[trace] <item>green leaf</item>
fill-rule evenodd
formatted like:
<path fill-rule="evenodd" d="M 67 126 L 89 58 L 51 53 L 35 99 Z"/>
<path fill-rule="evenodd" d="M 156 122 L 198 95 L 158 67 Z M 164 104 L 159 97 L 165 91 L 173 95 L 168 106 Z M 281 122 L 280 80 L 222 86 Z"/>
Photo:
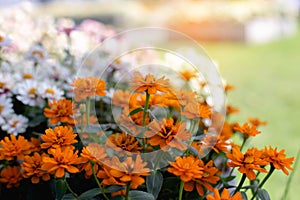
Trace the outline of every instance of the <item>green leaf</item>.
<path fill-rule="evenodd" d="M 161 189 L 163 182 L 163 176 L 160 171 L 151 171 L 150 176 L 148 176 L 146 177 L 146 181 L 147 191 L 153 195 L 156 200 Z"/>
<path fill-rule="evenodd" d="M 270 197 L 268 193 L 265 189 L 259 189 L 257 194 L 259 198 L 259 199 L 264 200 L 270 200 Z"/>
<path fill-rule="evenodd" d="M 61 179 L 57 179 L 55 183 L 56 198 L 57 200 L 61 200 L 65 194 L 67 190 L 67 187 L 65 182 L 63 182 L 65 181 Z"/>
<path fill-rule="evenodd" d="M 36 116 L 32 119 L 30 120 L 28 124 L 30 128 L 31 127 L 34 127 L 40 125 L 41 123 L 46 121 L 47 119 L 42 115 L 38 115 Z"/>
<path fill-rule="evenodd" d="M 137 108 L 133 110 L 129 113 L 129 116 L 131 116 L 139 112 L 143 111 L 143 108 L 139 107 L 140 108 Z"/>
<path fill-rule="evenodd" d="M 63 200 L 76 200 L 76 199 L 70 192 L 69 194 L 65 194 L 62 199 Z"/>
<path fill-rule="evenodd" d="M 100 194 L 101 194 L 101 190 L 98 188 L 94 188 L 92 189 L 91 189 L 81 194 L 78 198 L 80 200 L 87 200 L 92 198 Z"/>
<path fill-rule="evenodd" d="M 146 192 L 135 190 L 131 191 L 129 191 L 128 199 L 131 200 L 155 200 L 154 196 L 151 194 Z"/>
<path fill-rule="evenodd" d="M 236 178 L 236 176 L 230 176 L 222 178 L 223 181 L 228 182 L 229 182 Z"/>
<path fill-rule="evenodd" d="M 81 194 L 78 198 L 78 200 L 88 200 L 102 193 L 102 190 L 101 192 L 100 188 L 95 188 L 91 189 Z M 111 186 L 104 189 L 106 190 L 103 192 L 107 193 L 115 192 L 120 190 L 125 189 L 125 187 L 115 186 Z"/>
<path fill-rule="evenodd" d="M 243 200 L 248 200 L 248 198 L 245 192 L 240 192 L 242 196 Z"/>

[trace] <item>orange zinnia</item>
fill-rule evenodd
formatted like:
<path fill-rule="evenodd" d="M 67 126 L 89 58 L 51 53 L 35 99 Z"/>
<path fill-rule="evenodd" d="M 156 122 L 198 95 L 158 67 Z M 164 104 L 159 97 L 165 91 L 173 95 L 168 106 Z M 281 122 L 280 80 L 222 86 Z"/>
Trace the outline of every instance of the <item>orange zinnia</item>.
<path fill-rule="evenodd" d="M 170 163 L 170 166 L 167 171 L 177 176 L 180 176 L 180 179 L 185 182 L 188 182 L 196 178 L 201 178 L 203 174 L 203 167 L 200 167 L 199 162 L 200 164 L 200 160 L 191 155 L 190 156 L 182 157 L 177 157 L 175 161 Z"/>
<path fill-rule="evenodd" d="M 61 178 L 65 175 L 65 171 L 67 171 L 70 173 L 78 173 L 79 169 L 72 165 L 77 164 L 78 164 L 82 161 L 78 157 L 78 150 L 74 153 L 72 149 L 68 147 L 67 147 L 63 150 L 60 148 L 52 149 L 51 148 L 49 153 L 54 157 L 52 158 L 53 157 L 44 156 L 42 159 L 43 163 L 41 169 L 45 170 L 49 173 L 54 173 L 55 171 L 55 175 L 57 178 Z"/>
<path fill-rule="evenodd" d="M 20 167 L 18 166 L 9 166 L 1 170 L 0 175 L 0 182 L 3 183 L 7 183 L 6 187 L 8 188 L 17 187 L 20 185 L 20 181 L 22 180 L 22 176 L 20 171 Z"/>
<path fill-rule="evenodd" d="M 254 126 L 250 126 L 249 123 L 244 123 L 241 127 L 241 125 L 237 123 L 237 124 L 234 125 L 233 129 L 236 131 L 240 132 L 243 136 L 244 137 L 255 136 L 261 133 L 261 132 L 257 130 L 257 127 L 253 125 Z"/>
<path fill-rule="evenodd" d="M 114 92 L 112 99 L 112 104 L 116 106 L 123 107 L 127 107 L 129 104 L 129 100 L 131 96 L 131 93 L 130 95 L 129 91 L 118 90 Z"/>
<path fill-rule="evenodd" d="M 206 199 L 209 200 L 243 200 L 243 199 L 242 195 L 238 192 L 231 197 L 230 198 L 230 193 L 228 189 L 224 188 L 223 193 L 222 191 L 221 197 L 218 190 L 218 189 L 215 188 L 214 191 L 214 196 L 210 194 L 208 195 L 207 195 Z"/>
<path fill-rule="evenodd" d="M 256 118 L 249 118 L 248 121 L 254 126 L 258 127 L 259 126 L 263 126 L 267 125 L 267 122 L 265 121 L 261 121 L 260 119 Z"/>
<path fill-rule="evenodd" d="M 137 187 L 141 185 L 146 181 L 140 176 L 149 176 L 150 169 L 144 167 L 148 164 L 147 163 L 143 161 L 139 153 L 136 157 L 135 162 L 131 157 L 127 157 L 124 161 L 120 162 L 118 158 L 114 156 L 112 159 L 111 164 L 111 168 L 109 171 L 111 176 L 115 177 L 117 179 L 122 183 L 124 183 L 121 185 L 125 185 L 130 182 L 130 188 L 133 189 L 137 189 Z"/>
<path fill-rule="evenodd" d="M 49 122 L 51 124 L 58 124 L 59 122 L 68 124 L 69 125 L 74 125 L 74 120 L 72 116 L 73 115 L 72 106 L 72 101 L 70 100 L 64 99 L 60 99 L 57 103 L 56 99 L 49 103 L 49 108 L 45 108 L 44 111 L 45 118 L 46 117 L 50 119 Z"/>
<path fill-rule="evenodd" d="M 198 77 L 197 76 L 197 75 L 195 71 L 185 70 L 187 71 L 181 71 L 180 74 L 183 78 L 184 76 L 184 79 L 188 81 L 192 78 Z"/>
<path fill-rule="evenodd" d="M 74 88 L 74 90 L 72 90 L 74 93 L 74 97 L 75 101 L 79 102 L 86 98 L 90 97 L 94 97 L 96 95 L 101 96 L 105 96 L 106 94 L 105 89 L 106 91 L 106 84 L 104 80 L 96 78 L 97 77 L 88 76 L 90 77 L 84 78 L 78 78 L 74 80 L 72 85 Z"/>
<path fill-rule="evenodd" d="M 23 174 L 22 174 L 24 178 L 30 178 L 31 176 L 31 182 L 34 184 L 36 184 L 40 182 L 40 178 L 42 178 L 42 180 L 47 181 L 50 179 L 50 174 L 41 169 L 42 163 L 42 156 L 44 156 L 36 152 L 35 151 L 33 156 L 26 156 L 24 157 L 24 161 L 21 165 L 23 172 Z"/>
<path fill-rule="evenodd" d="M 8 161 L 12 160 L 15 158 L 17 158 L 19 160 L 23 160 L 24 156 L 30 154 L 32 149 L 33 149 L 34 145 L 22 136 L 18 136 L 18 140 L 12 133 L 10 136 L 10 139 L 7 135 L 3 140 L 0 141 L 0 147 L 1 145 L 0 152 L 0 160 L 4 160 L 4 159 Z"/>
<path fill-rule="evenodd" d="M 230 145 L 230 143 L 226 140 L 224 136 L 207 135 L 201 142 L 206 148 L 211 148 L 217 153 L 221 152 L 225 152 L 225 153 L 229 151 L 228 148 Z"/>
<path fill-rule="evenodd" d="M 282 150 L 278 152 L 276 148 L 269 147 L 269 150 L 266 146 L 262 157 L 268 161 L 268 162 L 272 163 L 275 168 L 275 169 L 282 170 L 287 176 L 289 173 L 287 169 L 292 170 L 294 169 L 290 166 L 293 164 L 294 158 L 295 157 L 287 158 L 286 157 L 285 150 Z"/>
<path fill-rule="evenodd" d="M 155 120 L 150 124 L 149 130 L 144 133 L 145 137 L 150 138 L 148 142 L 152 145 L 155 146 L 159 145 L 160 147 L 163 151 L 167 151 L 170 147 L 176 148 L 181 150 L 185 150 L 187 148 L 183 141 L 186 141 L 191 138 L 192 134 L 189 133 L 186 129 L 186 124 L 182 122 L 178 122 L 176 125 L 173 118 L 167 118 L 169 119 L 164 119 L 159 123 Z"/>
<path fill-rule="evenodd" d="M 67 126 L 59 126 L 52 129 L 50 128 L 45 130 L 45 134 L 42 135 L 41 138 L 43 141 L 42 145 L 41 143 L 41 148 L 45 149 L 50 148 L 48 149 L 63 148 L 69 146 L 74 149 L 74 146 L 71 145 L 78 142 L 79 141 L 75 140 L 75 139 L 77 135 L 73 133 L 72 128 Z"/>
<path fill-rule="evenodd" d="M 134 137 L 123 132 L 124 133 L 118 133 L 110 135 L 107 141 L 106 140 L 106 145 L 110 148 L 114 150 L 119 151 L 134 152 L 132 153 L 138 152 L 142 150 L 142 146 L 140 145 L 138 140 Z M 122 155 L 122 152 L 121 153 Z"/>
<path fill-rule="evenodd" d="M 263 152 L 255 148 L 248 149 L 246 153 L 244 154 L 241 153 L 240 148 L 239 146 L 233 146 L 232 151 L 232 153 L 227 153 L 227 157 L 232 161 L 227 163 L 229 167 L 238 167 L 238 171 L 246 175 L 249 180 L 254 180 L 256 177 L 254 170 L 256 170 L 260 172 L 266 173 L 268 171 L 265 169 L 261 167 L 263 167 L 269 164 L 268 161 L 264 160 L 262 156 Z"/>
<path fill-rule="evenodd" d="M 101 171 L 102 165 L 102 160 L 107 158 L 107 154 L 105 148 L 100 145 L 100 144 L 95 143 L 91 143 L 86 147 L 84 147 L 81 153 L 82 161 L 84 163 L 80 164 L 80 168 L 81 170 L 85 170 L 85 176 L 86 178 L 90 178 L 91 177 L 93 173 L 92 168 L 92 163 L 94 163 L 94 172 L 97 174 L 100 169 Z"/>
<path fill-rule="evenodd" d="M 169 82 L 169 79 L 165 79 L 165 77 L 164 76 L 158 79 L 157 79 L 151 74 L 147 74 L 144 78 L 143 75 L 139 72 L 135 72 L 134 74 L 134 78 L 131 79 L 132 83 L 132 87 L 130 89 L 135 91 L 138 92 L 146 92 L 149 94 L 154 94 L 158 92 L 156 91 L 165 92 L 172 90 Z"/>
<path fill-rule="evenodd" d="M 227 105 L 226 108 L 226 115 L 231 115 L 231 114 L 239 112 L 239 109 L 235 107 L 234 107 L 231 105 Z"/>
<path fill-rule="evenodd" d="M 211 109 L 208 104 L 195 103 L 191 102 L 193 103 L 189 103 L 186 105 L 182 114 L 187 118 L 189 119 L 202 118 L 211 118 Z"/>
<path fill-rule="evenodd" d="M 204 196 L 204 192 L 203 188 L 205 188 L 210 191 L 213 191 L 214 188 L 213 188 L 212 184 L 217 184 L 217 182 L 221 179 L 215 175 L 219 172 L 218 168 L 214 167 L 213 166 L 213 161 L 211 160 L 206 164 L 201 160 L 200 159 L 199 165 L 203 170 L 202 177 L 200 178 L 195 178 L 190 181 L 185 183 L 184 186 L 184 190 L 187 191 L 191 192 L 194 188 L 195 185 L 197 190 L 197 191 L 200 196 Z"/>
<path fill-rule="evenodd" d="M 183 89 L 180 90 L 174 93 L 169 93 L 164 96 L 166 99 L 170 100 L 174 100 L 178 101 L 178 102 L 181 106 L 185 106 L 190 103 L 196 103 L 197 106 L 197 103 L 196 92 L 191 91 L 187 91 Z"/>

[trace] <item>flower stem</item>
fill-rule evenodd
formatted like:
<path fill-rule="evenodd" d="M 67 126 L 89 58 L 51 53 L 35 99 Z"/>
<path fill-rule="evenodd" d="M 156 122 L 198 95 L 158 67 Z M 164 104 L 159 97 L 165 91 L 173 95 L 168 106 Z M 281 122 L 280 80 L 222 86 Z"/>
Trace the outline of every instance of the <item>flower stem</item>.
<path fill-rule="evenodd" d="M 183 189 L 184 185 L 184 181 L 181 180 L 180 184 L 179 195 L 179 200 L 182 200 Z"/>
<path fill-rule="evenodd" d="M 88 97 L 86 101 L 86 124 L 88 127 L 90 120 L 90 111 L 91 101 L 89 97 Z"/>
<path fill-rule="evenodd" d="M 126 193 L 125 200 L 129 200 L 128 199 L 130 188 L 130 186 L 131 182 L 128 182 L 126 186 Z"/>
<path fill-rule="evenodd" d="M 254 194 L 251 199 L 251 200 L 255 200 L 253 199 L 255 198 L 257 194 L 259 189 L 262 188 L 265 183 L 269 178 L 272 174 L 274 172 L 275 168 L 272 163 L 271 166 L 271 167 L 269 172 L 263 180 L 259 185 L 259 186 L 256 190 Z"/>
<path fill-rule="evenodd" d="M 241 188 L 243 185 L 246 178 L 246 174 L 243 174 L 239 184 L 234 193 L 234 194 L 238 192 Z"/>
<path fill-rule="evenodd" d="M 106 195 L 104 189 L 101 185 L 95 173 L 94 167 L 94 163 L 91 163 L 92 167 L 92 170 L 93 176 L 97 184 L 100 189 L 102 194 L 106 200 L 110 200 L 109 199 Z"/>
<path fill-rule="evenodd" d="M 149 105 L 150 93 L 149 95 L 147 91 L 146 93 L 146 97 L 144 111 L 143 116 L 142 125 L 145 126 L 146 115 L 148 111 Z"/>
<path fill-rule="evenodd" d="M 143 113 L 142 126 L 145 127 L 146 117 L 147 112 L 148 112 L 149 105 L 150 93 L 149 95 L 148 91 L 146 91 L 146 96 L 145 105 Z M 143 150 L 145 153 L 145 147 L 146 139 L 144 138 L 142 140 Z"/>
<path fill-rule="evenodd" d="M 79 199 L 77 197 L 79 196 L 72 190 L 70 186 L 66 180 L 65 176 L 64 179 L 63 179 L 65 183 L 67 188 L 75 198 L 75 199 Z"/>

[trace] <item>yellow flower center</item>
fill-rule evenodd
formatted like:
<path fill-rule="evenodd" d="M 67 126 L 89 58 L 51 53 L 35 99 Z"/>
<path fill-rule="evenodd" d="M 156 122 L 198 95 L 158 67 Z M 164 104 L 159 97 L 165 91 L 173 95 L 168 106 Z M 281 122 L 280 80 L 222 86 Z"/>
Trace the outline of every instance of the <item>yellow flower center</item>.
<path fill-rule="evenodd" d="M 4 39 L 4 37 L 0 35 L 0 41 L 1 43 Z"/>
<path fill-rule="evenodd" d="M 40 58 L 44 58 L 45 57 L 43 53 L 43 52 L 36 50 L 34 51 L 32 51 L 32 55 L 35 56 L 36 55 L 40 57 Z"/>
<path fill-rule="evenodd" d="M 0 112 L 2 112 L 3 108 L 2 104 L 1 106 L 0 104 Z"/>
<path fill-rule="evenodd" d="M 244 161 L 246 163 L 253 163 L 254 159 L 254 157 L 252 156 L 247 156 Z"/>
<path fill-rule="evenodd" d="M 0 88 L 4 88 L 5 84 L 6 83 L 0 82 Z"/>
<path fill-rule="evenodd" d="M 13 122 L 11 126 L 14 127 L 20 122 L 18 121 L 17 120 Z"/>
<path fill-rule="evenodd" d="M 36 93 L 36 88 L 32 88 L 28 91 L 28 95 L 29 94 L 35 95 Z"/>
<path fill-rule="evenodd" d="M 190 164 L 189 163 L 185 163 L 183 166 L 184 169 L 186 169 L 190 168 Z"/>
<path fill-rule="evenodd" d="M 48 87 L 45 91 L 46 93 L 55 94 L 55 91 L 53 89 L 49 88 Z"/>
<path fill-rule="evenodd" d="M 23 79 L 32 79 L 33 77 L 33 75 L 31 74 L 24 74 L 23 77 Z"/>

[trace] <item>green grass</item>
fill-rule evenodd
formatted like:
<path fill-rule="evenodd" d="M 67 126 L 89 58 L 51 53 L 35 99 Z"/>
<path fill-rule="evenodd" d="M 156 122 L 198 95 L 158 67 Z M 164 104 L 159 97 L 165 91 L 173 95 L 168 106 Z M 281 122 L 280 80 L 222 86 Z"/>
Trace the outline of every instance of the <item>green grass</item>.
<path fill-rule="evenodd" d="M 260 45 L 253 45 L 237 43 L 202 43 L 210 57 L 218 63 L 221 74 L 228 82 L 237 88 L 229 96 L 229 102 L 235 106 L 239 107 L 241 111 L 231 119 L 241 122 L 245 121 L 249 117 L 258 117 L 268 122 L 267 126 L 262 128 L 262 134 L 254 138 L 248 146 L 255 146 L 262 147 L 271 145 L 280 149 L 286 149 L 286 152 L 289 157 L 293 156 L 295 157 L 300 147 L 300 134 L 299 136 L 300 124 L 299 120 L 300 114 L 300 32 L 297 35 L 266 44 Z M 272 200 L 280 199 L 283 193 L 288 177 L 280 171 L 276 171 L 264 187 L 269 191 Z M 300 165 L 293 167 L 297 170 L 292 181 L 288 199 L 294 199 L 300 184 Z"/>

